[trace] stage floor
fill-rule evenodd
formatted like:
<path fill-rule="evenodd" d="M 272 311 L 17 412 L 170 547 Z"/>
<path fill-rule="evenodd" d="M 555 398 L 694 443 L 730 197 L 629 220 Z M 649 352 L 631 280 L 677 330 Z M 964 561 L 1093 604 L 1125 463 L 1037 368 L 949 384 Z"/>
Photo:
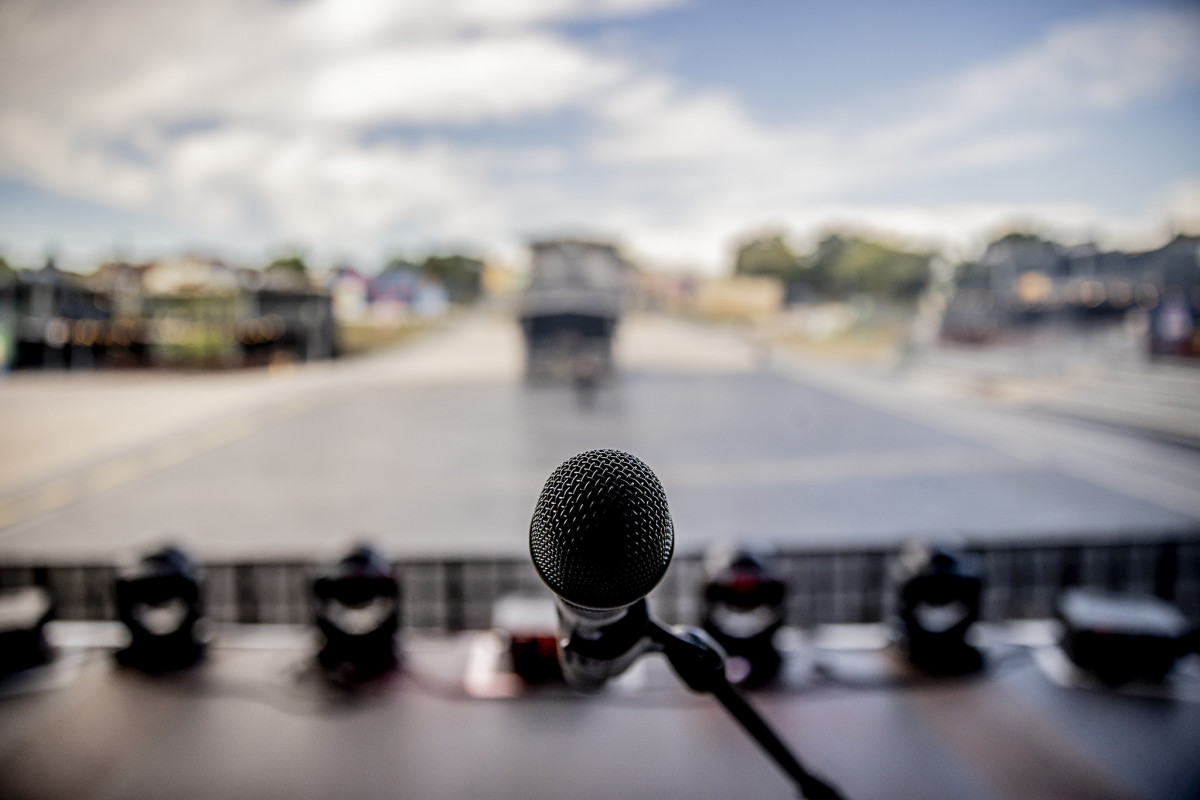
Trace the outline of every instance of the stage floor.
<path fill-rule="evenodd" d="M 121 631 L 110 624 L 56 623 L 60 660 L 34 676 L 0 685 L 0 795 L 6 798 L 245 799 L 291 798 L 794 798 L 782 775 L 710 698 L 689 694 L 654 656 L 596 697 L 578 697 L 558 687 L 481 700 L 479 659 L 492 633 L 471 632 L 451 637 L 407 637 L 404 670 L 353 695 L 332 691 L 312 672 L 313 634 L 300 627 L 252 626 L 221 628 L 207 662 L 189 674 L 152 678 L 115 666 L 110 651 Z M 794 642 L 784 688 L 754 692 L 752 700 L 809 767 L 855 800 L 1043 798 L 1193 798 L 1200 794 L 1200 703 L 1195 702 L 1200 675 L 1190 663 L 1158 697 L 1066 687 L 1048 655 L 1046 627 L 987 627 L 990 669 L 980 677 L 946 680 L 919 679 L 904 669 L 882 643 L 876 626 L 843 626 Z"/>

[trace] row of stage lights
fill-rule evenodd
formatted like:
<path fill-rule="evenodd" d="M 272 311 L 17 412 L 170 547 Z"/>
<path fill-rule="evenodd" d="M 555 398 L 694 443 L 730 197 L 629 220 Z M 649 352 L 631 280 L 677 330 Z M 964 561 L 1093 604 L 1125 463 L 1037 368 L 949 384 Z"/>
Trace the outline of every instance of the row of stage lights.
<path fill-rule="evenodd" d="M 398 665 L 397 635 L 400 623 L 400 585 L 393 571 L 373 549 L 360 546 L 315 579 L 312 589 L 317 608 L 316 625 L 324 638 L 316 659 L 328 678 L 335 683 L 350 684 L 378 677 Z M 173 672 L 196 666 L 206 655 L 207 639 L 204 633 L 204 569 L 178 548 L 168 547 L 143 557 L 134 567 L 118 573 L 113 586 L 118 618 L 128 631 L 129 643 L 114 654 L 119 664 L 149 673 Z M 48 593 L 38 586 L 10 592 L 0 604 L 0 676 L 48 663 L 52 656 L 44 630 L 54 613 Z"/>
<path fill-rule="evenodd" d="M 1196 649 L 1196 639 L 1178 608 L 1149 596 L 1121 596 L 1071 588 L 1059 598 L 1059 616 L 1063 629 L 1062 649 L 1075 664 L 1111 686 L 1137 679 L 1162 680 L 1179 656 Z M 399 662 L 397 641 L 401 615 L 401 585 L 394 571 L 375 550 L 362 545 L 314 579 L 315 623 L 323 639 L 316 660 L 328 679 L 342 685 L 360 683 L 392 671 Z M 967 635 L 979 618 L 984 582 L 968 558 L 946 550 L 913 547 L 893 562 L 898 642 L 912 665 L 931 675 L 964 675 L 983 669 L 984 659 Z M 119 664 L 153 674 L 191 668 L 204 658 L 204 569 L 179 549 L 168 547 L 143 557 L 137 565 L 116 575 L 114 592 L 118 616 L 129 633 L 129 644 L 115 653 Z M 765 685 L 775 679 L 784 661 L 775 636 L 783 625 L 788 586 L 775 569 L 769 550 L 742 546 L 709 551 L 702 600 L 702 626 L 726 652 L 729 680 L 749 688 Z M 43 630 L 54 612 L 46 590 L 33 587 L 9 593 L 0 604 L 0 676 L 49 662 L 52 656 Z M 552 633 L 536 637 L 512 636 L 511 652 L 514 671 L 531 685 L 559 679 Z"/>
<path fill-rule="evenodd" d="M 1200 631 L 1190 630 L 1187 619 L 1176 606 L 1155 596 L 1072 588 L 1062 590 L 1057 605 L 1061 649 L 1077 668 L 1111 687 L 1137 681 L 1162 682 L 1180 657 L 1200 650 Z M 970 558 L 946 549 L 915 546 L 905 550 L 892 562 L 892 582 L 896 588 L 894 616 L 896 638 L 908 661 L 920 671 L 933 676 L 969 675 L 985 668 L 984 654 L 970 642 L 971 629 L 979 620 L 985 583 Z M 772 681 L 783 662 L 774 635 L 782 625 L 786 586 L 770 566 L 770 558 L 745 549 L 719 556 L 708 565 L 709 580 L 705 587 L 704 628 L 727 651 L 734 681 L 750 687 Z"/>
<path fill-rule="evenodd" d="M 983 582 L 969 561 L 944 550 L 915 548 L 904 553 L 893 565 L 893 577 L 897 586 L 896 622 L 899 643 L 913 665 L 931 674 L 951 675 L 966 674 L 983 668 L 981 653 L 966 640 L 969 629 L 979 619 Z M 749 688 L 765 684 L 775 679 L 784 661 L 775 636 L 783 624 L 787 585 L 774 569 L 770 553 L 746 547 L 712 550 L 706 560 L 707 581 L 704 588 L 703 627 L 728 654 L 728 668 L 734 681 Z"/>

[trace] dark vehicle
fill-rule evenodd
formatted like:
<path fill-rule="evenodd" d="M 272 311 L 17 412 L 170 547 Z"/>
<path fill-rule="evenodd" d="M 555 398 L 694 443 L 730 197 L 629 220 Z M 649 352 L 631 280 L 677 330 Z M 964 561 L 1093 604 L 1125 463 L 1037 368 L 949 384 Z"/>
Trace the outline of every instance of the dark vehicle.
<path fill-rule="evenodd" d="M 532 378 L 559 378 L 583 381 L 596 380 L 611 372 L 613 336 L 620 316 L 624 263 L 613 245 L 583 241 L 561 240 L 534 243 L 531 280 L 520 300 L 518 313 L 525 340 L 527 357 L 527 375 Z"/>

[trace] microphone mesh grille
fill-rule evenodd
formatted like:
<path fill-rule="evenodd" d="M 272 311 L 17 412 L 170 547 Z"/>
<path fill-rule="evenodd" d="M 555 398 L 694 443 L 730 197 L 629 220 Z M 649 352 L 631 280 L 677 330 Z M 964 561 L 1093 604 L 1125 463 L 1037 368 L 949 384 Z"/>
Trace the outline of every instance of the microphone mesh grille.
<path fill-rule="evenodd" d="M 638 458 L 617 450 L 593 450 L 575 456 L 558 467 L 549 477 L 538 500 L 530 526 L 530 548 L 533 562 L 543 580 L 555 593 L 572 604 L 595 610 L 623 607 L 648 594 L 664 576 L 673 552 L 674 534 L 665 493 L 655 473 Z"/>

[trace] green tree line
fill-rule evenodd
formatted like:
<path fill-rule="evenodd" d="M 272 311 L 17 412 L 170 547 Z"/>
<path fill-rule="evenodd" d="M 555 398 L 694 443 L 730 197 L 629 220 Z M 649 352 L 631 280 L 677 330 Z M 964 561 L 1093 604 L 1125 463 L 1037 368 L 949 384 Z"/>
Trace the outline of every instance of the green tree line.
<path fill-rule="evenodd" d="M 432 280 L 439 281 L 445 288 L 449 301 L 457 303 L 472 303 L 480 298 L 482 287 L 482 274 L 485 266 L 482 260 L 459 254 L 445 255 L 428 255 L 420 264 L 397 255 L 389 260 L 384 270 L 412 270 Z M 308 267 L 302 256 L 293 254 L 276 258 L 266 267 L 266 271 L 281 271 L 302 276 L 308 275 Z"/>
<path fill-rule="evenodd" d="M 384 270 L 409 270 L 417 272 L 427 278 L 440 282 L 446 289 L 447 298 L 454 303 L 468 304 L 478 300 L 482 292 L 482 277 L 485 265 L 482 260 L 459 254 L 449 255 L 429 255 L 422 262 L 418 263 L 400 256 L 393 257 L 388 263 Z"/>
<path fill-rule="evenodd" d="M 914 300 L 929 283 L 931 253 L 910 251 L 882 242 L 855 235 L 835 233 L 823 238 L 812 253 L 805 255 L 795 253 L 781 234 L 773 233 L 755 237 L 745 241 L 737 248 L 734 274 L 776 277 L 793 290 L 803 288 L 817 298 L 840 299 L 861 293 L 880 299 L 906 301 Z"/>

